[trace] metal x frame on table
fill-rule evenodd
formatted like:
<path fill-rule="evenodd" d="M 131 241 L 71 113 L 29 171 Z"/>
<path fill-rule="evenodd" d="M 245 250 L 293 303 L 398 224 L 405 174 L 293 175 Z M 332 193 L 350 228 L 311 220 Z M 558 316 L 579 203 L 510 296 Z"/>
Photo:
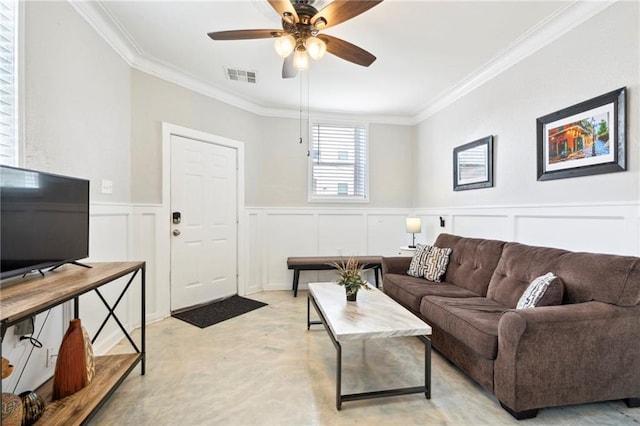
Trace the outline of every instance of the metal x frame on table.
<path fill-rule="evenodd" d="M 108 313 L 92 339 L 92 344 L 94 344 L 100 334 L 111 316 L 113 318 L 135 351 L 143 354 L 141 361 L 141 374 L 145 375 L 145 308 L 146 304 L 145 299 L 145 268 L 144 265 L 141 269 L 135 270 L 113 305 L 110 305 L 100 292 L 98 288 L 93 289 L 108 310 Z M 142 275 L 141 282 L 141 348 L 138 347 L 127 330 L 116 315 L 115 310 L 125 295 L 140 270 Z M 74 310 L 75 318 L 79 318 L 79 298 L 74 298 Z"/>

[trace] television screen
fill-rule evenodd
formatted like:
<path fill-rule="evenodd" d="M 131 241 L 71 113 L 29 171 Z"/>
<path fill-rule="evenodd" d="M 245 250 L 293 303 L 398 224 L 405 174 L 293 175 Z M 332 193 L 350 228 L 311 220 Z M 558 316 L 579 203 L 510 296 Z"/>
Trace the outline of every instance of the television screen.
<path fill-rule="evenodd" d="M 89 247 L 89 180 L 81 179 L 0 165 L 0 247 L 1 267 L 0 278 L 5 278 L 74 261 L 88 257 Z"/>

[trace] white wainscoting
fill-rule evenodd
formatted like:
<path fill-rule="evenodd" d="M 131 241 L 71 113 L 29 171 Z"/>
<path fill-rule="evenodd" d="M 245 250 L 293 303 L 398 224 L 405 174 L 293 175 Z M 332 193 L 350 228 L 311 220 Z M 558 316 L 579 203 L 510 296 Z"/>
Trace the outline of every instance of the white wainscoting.
<path fill-rule="evenodd" d="M 393 256 L 398 254 L 398 248 L 410 242 L 410 235 L 405 233 L 405 218 L 410 215 L 422 218 L 422 232 L 416 235 L 416 242 L 433 243 L 439 234 L 444 232 L 471 237 L 521 242 L 527 244 L 562 248 L 575 251 L 586 251 L 639 256 L 640 252 L 640 205 L 636 203 L 610 203 L 600 204 L 525 206 L 499 206 L 429 209 L 375 209 L 259 208 L 246 208 L 245 218 L 249 231 L 245 242 L 246 252 L 245 276 L 247 293 L 265 290 L 291 290 L 293 273 L 286 266 L 286 258 L 291 256 L 356 255 L 376 255 Z M 335 279 L 334 272 L 309 272 L 300 275 L 300 289 L 305 288 L 309 282 Z M 440 217 L 446 226 L 440 227 Z M 366 278 L 373 281 L 372 275 Z"/>
<path fill-rule="evenodd" d="M 423 218 L 424 223 L 421 242 L 433 242 L 440 232 L 447 232 L 459 235 L 521 242 L 525 244 L 563 248 L 574 251 L 583 251 L 640 256 L 640 207 L 638 203 L 608 203 L 600 204 L 526 206 L 511 206 L 467 208 L 417 209 L 416 215 Z M 445 227 L 441 228 L 438 223 L 441 216 L 445 221 Z"/>
<path fill-rule="evenodd" d="M 517 241 L 527 244 L 565 248 L 570 250 L 599 252 L 640 256 L 640 203 L 601 203 L 573 205 L 460 207 L 436 209 L 307 208 L 277 208 L 247 207 L 241 213 L 240 219 L 246 231 L 240 235 L 239 294 L 249 294 L 265 290 L 291 290 L 293 272 L 286 268 L 286 258 L 290 256 L 353 255 L 397 255 L 399 247 L 409 244 L 411 236 L 405 232 L 405 218 L 411 214 L 422 218 L 422 233 L 416 235 L 416 242 L 432 243 L 442 231 L 472 237 Z M 92 209 L 91 260 L 145 260 L 147 264 L 147 286 L 146 297 L 147 321 L 159 320 L 169 315 L 170 245 L 168 220 L 162 220 L 162 207 L 155 205 L 94 205 Z M 301 289 L 309 282 L 334 279 L 334 272 L 302 272 L 300 279 Z M 128 300 L 127 324 L 132 327 L 138 326 L 137 301 Z M 440 217 L 446 226 L 440 227 Z"/>
<path fill-rule="evenodd" d="M 145 293 L 146 323 L 168 316 L 168 290 L 165 292 L 162 284 L 166 283 L 168 289 L 168 269 L 167 262 L 162 262 L 163 255 L 168 256 L 168 250 L 163 253 L 162 231 L 158 218 L 159 206 L 94 203 L 90 209 L 90 256 L 86 262 L 121 261 L 146 261 L 146 289 Z M 115 311 L 126 330 L 132 330 L 140 326 L 140 308 L 141 304 L 140 277 L 137 276 Z M 108 312 L 106 307 L 93 291 L 81 297 L 80 304 L 80 316 L 89 334 L 93 335 L 103 321 Z M 105 353 L 123 338 L 122 332 L 111 317 L 94 346 L 94 351 L 98 354 Z M 114 303 L 131 276 L 126 276 L 102 287 L 100 291 L 110 305 Z"/>
<path fill-rule="evenodd" d="M 337 255 L 398 255 L 399 247 L 407 245 L 412 237 L 405 232 L 405 219 L 408 215 L 422 217 L 422 233 L 416 235 L 416 242 L 432 243 L 442 231 L 472 237 L 497 239 L 583 251 L 640 256 L 640 203 L 610 203 L 601 204 L 526 206 L 493 206 L 468 208 L 404 209 L 334 208 L 245 208 L 241 213 L 240 219 L 246 231 L 240 235 L 239 294 L 249 294 L 264 290 L 291 290 L 293 272 L 286 268 L 286 257 L 293 256 Z M 90 261 L 146 260 L 146 319 L 149 323 L 170 315 L 169 284 L 170 221 L 164 219 L 162 206 L 144 205 L 104 204 L 91 204 L 90 219 Z M 57 348 L 71 313 L 67 305 L 64 310 L 54 311 L 47 321 L 42 336 L 45 350 L 34 350 L 17 391 L 35 387 L 52 374 L 52 368 L 44 368 L 46 347 Z M 107 309 L 95 295 L 82 296 L 80 312 L 83 323 L 91 335 L 102 322 Z M 139 326 L 140 291 L 135 282 L 117 310 L 119 317 L 127 329 L 131 330 Z M 25 366 L 30 348 L 26 342 L 19 342 L 10 328 L 3 344 L 3 351 L 20 371 Z M 122 339 L 122 335 L 111 319 L 94 348 L 97 354 L 102 354 Z M 334 271 L 314 272 L 301 273 L 300 288 L 313 281 L 327 281 L 335 278 Z M 127 280 L 119 280 L 104 287 L 103 295 L 112 302 Z M 45 313 L 36 317 L 36 331 L 42 327 Z M 18 375 L 14 374 L 6 383 L 8 389 L 12 390 Z M 440 217 L 446 225 L 440 228 Z M 372 273 L 366 278 L 373 283 Z"/>
<path fill-rule="evenodd" d="M 133 260 L 142 260 L 146 262 L 146 316 L 147 322 L 156 321 L 168 316 L 170 312 L 170 255 L 169 220 L 163 220 L 162 206 L 156 205 L 133 205 L 133 211 Z"/>
<path fill-rule="evenodd" d="M 244 221 L 246 232 L 242 235 L 239 274 L 245 288 L 239 288 L 239 294 L 249 294 L 264 290 L 283 290 L 291 288 L 293 272 L 286 268 L 286 258 L 290 256 L 353 255 L 397 255 L 399 247 L 407 245 L 411 237 L 405 231 L 405 218 L 410 215 L 420 216 L 423 222 L 422 233 L 415 236 L 417 242 L 432 243 L 442 231 L 472 237 L 497 239 L 581 251 L 600 252 L 640 256 L 640 205 L 636 203 L 610 203 L 601 204 L 526 206 L 496 206 L 465 208 L 419 209 L 315 208 L 245 208 L 239 220 Z M 91 261 L 128 260 L 145 260 L 147 264 L 147 282 L 146 297 L 147 321 L 159 320 L 169 315 L 169 222 L 161 219 L 162 207 L 154 205 L 100 205 L 92 205 L 91 220 Z M 132 328 L 139 325 L 139 295 L 135 289 L 123 308 L 127 326 Z M 301 289 L 309 282 L 334 279 L 333 272 L 303 272 L 300 279 Z M 83 315 L 101 303 L 98 299 L 82 304 Z M 118 340 L 117 328 L 108 333 Z M 93 318 L 88 318 L 89 326 L 93 326 Z M 446 225 L 440 228 L 440 217 Z"/>
<path fill-rule="evenodd" d="M 133 230 L 132 209 L 130 205 L 116 204 L 91 204 L 90 209 L 90 257 L 82 262 L 93 262 L 124 261 L 131 260 L 133 242 L 132 238 Z M 90 292 L 80 297 L 80 317 L 90 336 L 94 336 L 109 311 L 94 292 Z M 135 285 L 121 301 L 116 309 L 116 313 L 123 326 L 131 330 L 140 323 L 135 320 L 134 312 L 139 312 L 140 300 L 139 286 Z M 94 353 L 103 354 L 124 337 L 113 319 L 109 320 L 94 345 Z M 122 278 L 99 288 L 101 293 L 112 307 L 129 279 Z M 66 315 L 70 318 L 71 313 L 68 309 Z"/>
<path fill-rule="evenodd" d="M 408 244 L 409 236 L 405 231 L 405 219 L 409 213 L 408 209 L 362 209 L 278 208 L 245 208 L 245 215 L 249 230 L 245 244 L 247 251 L 245 272 L 247 277 L 246 293 L 264 290 L 291 290 L 292 284 L 293 272 L 287 269 L 286 258 L 292 256 L 369 255 L 382 255 L 391 256 L 398 255 L 399 247 Z M 309 282 L 335 280 L 335 272 L 308 272 L 300 274 L 300 288 L 304 289 Z M 373 283 L 374 278 L 371 272 L 367 279 Z"/>

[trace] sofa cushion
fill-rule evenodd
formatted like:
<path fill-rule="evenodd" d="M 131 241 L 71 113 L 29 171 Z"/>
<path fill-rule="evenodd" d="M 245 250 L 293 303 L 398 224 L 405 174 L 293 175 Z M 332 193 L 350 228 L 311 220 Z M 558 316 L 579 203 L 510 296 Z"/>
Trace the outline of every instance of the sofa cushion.
<path fill-rule="evenodd" d="M 604 254 L 570 252 L 563 255 L 553 270 L 556 275 L 563 279 L 565 290 L 565 303 L 578 303 L 590 301 L 595 301 L 622 306 L 634 306 L 640 304 L 640 258 L 636 257 Z"/>
<path fill-rule="evenodd" d="M 429 250 L 422 265 L 422 276 L 426 279 L 433 282 L 441 282 L 441 278 L 446 271 L 447 266 L 449 262 L 449 256 L 452 250 L 451 248 L 441 248 L 432 246 Z"/>
<path fill-rule="evenodd" d="M 636 257 L 604 254 L 573 252 L 553 248 L 529 246 L 517 243 L 506 243 L 500 260 L 489 285 L 487 296 L 501 304 L 514 308 L 523 292 L 534 278 L 550 271 L 562 279 L 564 286 L 564 303 L 577 303 L 596 301 L 622 306 L 632 306 L 640 304 L 640 258 Z"/>
<path fill-rule="evenodd" d="M 526 289 L 520 298 L 516 306 L 516 309 L 531 308 L 538 306 L 553 306 L 562 304 L 563 294 L 563 287 L 561 279 L 550 272 L 542 276 L 535 278 Z"/>
<path fill-rule="evenodd" d="M 445 282 L 441 283 L 434 283 L 421 278 L 410 277 L 403 274 L 385 274 L 383 278 L 383 288 L 385 293 L 415 313 L 419 312 L 421 300 L 426 295 L 437 295 L 449 297 L 476 297 L 478 295 L 468 290 Z"/>
<path fill-rule="evenodd" d="M 437 238 L 434 245 L 443 248 L 451 248 L 452 252 L 449 258 L 449 262 L 443 280 L 467 289 L 481 296 L 485 296 L 492 275 L 499 261 L 504 243 L 503 241 L 468 238 L 442 233 Z"/>
<path fill-rule="evenodd" d="M 505 243 L 501 258 L 490 281 L 487 293 L 487 297 L 509 308 L 515 308 L 520 298 L 529 285 L 536 278 L 552 270 L 558 276 L 564 279 L 562 275 L 556 271 L 561 258 L 567 251 L 559 249 L 530 246 L 517 243 Z"/>
<path fill-rule="evenodd" d="M 497 358 L 498 340 L 498 325 L 501 317 L 508 308 L 484 297 L 452 298 L 437 296 L 425 296 L 422 300 L 419 311 L 429 324 L 434 325 L 458 339 L 486 359 L 493 359 Z"/>
<path fill-rule="evenodd" d="M 424 276 L 423 269 L 423 265 L 430 250 L 432 246 L 426 245 L 417 244 L 415 251 L 408 269 L 407 271 L 407 275 L 420 278 Z"/>

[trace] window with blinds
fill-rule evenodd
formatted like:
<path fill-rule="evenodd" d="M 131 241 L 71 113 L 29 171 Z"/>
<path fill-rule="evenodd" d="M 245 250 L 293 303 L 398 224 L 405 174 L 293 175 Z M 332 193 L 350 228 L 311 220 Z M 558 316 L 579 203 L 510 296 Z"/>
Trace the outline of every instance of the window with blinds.
<path fill-rule="evenodd" d="M 310 200 L 345 201 L 367 201 L 368 195 L 367 133 L 364 125 L 349 125 L 312 123 L 312 139 L 310 193 Z"/>
<path fill-rule="evenodd" d="M 3 0 L 0 4 L 0 164 L 11 165 L 17 165 L 17 143 L 18 139 L 17 130 L 18 115 L 17 104 L 17 26 L 18 0 Z"/>

